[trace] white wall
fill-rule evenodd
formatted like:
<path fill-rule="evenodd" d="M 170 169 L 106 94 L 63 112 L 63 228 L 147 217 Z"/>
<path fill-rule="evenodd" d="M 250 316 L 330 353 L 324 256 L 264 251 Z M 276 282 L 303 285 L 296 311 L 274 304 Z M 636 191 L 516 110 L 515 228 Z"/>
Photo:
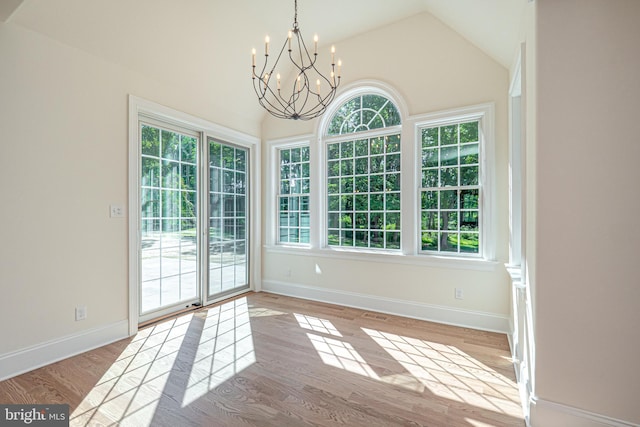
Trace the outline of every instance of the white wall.
<path fill-rule="evenodd" d="M 599 425 L 594 420 L 614 424 L 610 418 L 640 424 L 640 371 L 636 368 L 640 357 L 640 280 L 637 269 L 640 258 L 640 222 L 636 217 L 640 209 L 640 142 L 637 131 L 640 108 L 640 25 L 640 2 L 633 0 L 537 0 L 537 87 L 536 204 L 535 208 L 536 222 L 536 393 L 539 401 L 532 415 L 533 424 L 542 426 Z"/>
<path fill-rule="evenodd" d="M 342 85 L 365 79 L 371 79 L 388 83 L 403 97 L 410 115 L 425 113 L 494 101 L 496 110 L 496 145 L 497 219 L 498 229 L 496 234 L 497 258 L 500 262 L 506 262 L 508 257 L 507 107 L 508 85 L 508 71 L 449 28 L 429 14 L 420 14 L 389 26 L 336 43 L 338 54 L 343 60 Z M 356 261 L 334 257 L 318 259 L 314 256 L 298 256 L 266 249 L 263 252 L 263 284 L 267 290 L 271 284 L 280 290 L 294 291 L 298 285 L 312 286 L 320 295 L 324 289 L 329 296 L 351 293 L 434 306 L 493 314 L 505 318 L 509 316 L 509 285 L 504 267 L 500 264 L 490 271 L 463 270 L 453 267 L 439 267 L 398 263 L 381 263 L 374 260 Z M 262 131 L 263 141 L 317 132 L 317 122 L 300 122 L 279 120 L 268 117 L 263 124 Z M 454 300 L 454 287 L 462 287 L 465 291 L 465 300 Z M 263 158 L 263 171 L 268 171 L 265 148 Z M 316 274 L 315 263 L 321 267 L 322 274 Z M 262 183 L 270 182 L 265 174 Z M 262 229 L 272 226 L 265 222 Z M 292 276 L 285 276 L 290 268 Z"/>
<path fill-rule="evenodd" d="M 109 219 L 109 204 L 127 205 L 127 97 L 130 93 L 233 128 L 243 123 L 234 116 L 213 116 L 201 94 L 190 93 L 135 73 L 11 24 L 0 24 L 0 186 L 1 190 L 0 231 L 0 357 L 43 343 L 120 323 L 127 318 L 127 223 L 125 218 Z M 87 305 L 88 319 L 80 322 L 73 320 L 76 305 Z M 258 126 L 245 123 L 243 131 L 257 135 Z"/>

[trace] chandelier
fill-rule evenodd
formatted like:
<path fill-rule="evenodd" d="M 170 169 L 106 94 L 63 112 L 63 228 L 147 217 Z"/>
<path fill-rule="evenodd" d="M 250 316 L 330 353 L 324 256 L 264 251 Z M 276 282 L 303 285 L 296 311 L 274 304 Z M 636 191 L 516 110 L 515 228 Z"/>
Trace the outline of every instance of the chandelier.
<path fill-rule="evenodd" d="M 261 71 L 256 74 L 256 49 L 252 49 L 252 72 L 253 86 L 261 106 L 274 116 L 279 118 L 299 120 L 311 120 L 321 115 L 333 99 L 340 82 L 341 59 L 335 62 L 335 46 L 331 46 L 331 65 L 328 77 L 324 75 L 316 68 L 318 36 L 314 35 L 314 45 L 312 55 L 308 50 L 301 33 L 297 19 L 297 0 L 295 0 L 295 12 L 293 26 L 286 39 L 272 66 L 269 67 L 269 35 L 265 39 L 265 60 Z M 293 71 L 297 76 L 288 86 L 281 81 L 281 75 L 276 69 L 280 60 L 283 56 L 288 57 L 291 63 L 286 62 L 282 65 L 283 71 L 288 71 L 288 67 L 292 67 Z"/>

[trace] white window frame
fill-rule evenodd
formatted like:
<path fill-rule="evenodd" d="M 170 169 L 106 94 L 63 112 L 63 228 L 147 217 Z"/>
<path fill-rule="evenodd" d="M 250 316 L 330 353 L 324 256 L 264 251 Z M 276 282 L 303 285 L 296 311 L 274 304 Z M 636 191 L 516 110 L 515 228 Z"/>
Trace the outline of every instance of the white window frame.
<path fill-rule="evenodd" d="M 138 255 L 141 234 L 140 225 L 140 166 L 141 150 L 138 137 L 140 120 L 147 121 L 152 120 L 158 123 L 186 129 L 199 134 L 203 141 L 207 141 L 209 137 L 243 147 L 248 150 L 249 180 L 247 184 L 251 190 L 249 194 L 248 203 L 250 210 L 248 229 L 251 233 L 249 237 L 250 246 L 248 250 L 250 275 L 248 279 L 251 289 L 257 292 L 261 290 L 261 197 L 261 172 L 260 168 L 261 146 L 258 138 L 211 122 L 130 94 L 128 98 L 129 111 L 128 118 L 129 168 L 128 228 L 129 268 L 128 274 L 129 288 L 129 334 L 134 335 L 138 330 L 139 317 L 138 308 L 138 286 L 140 279 L 140 261 Z M 200 216 L 206 216 L 205 204 L 199 203 Z M 200 182 L 204 181 L 204 176 L 200 176 Z M 204 303 L 216 302 L 208 300 Z M 208 238 L 204 233 L 202 238 Z M 202 265 L 206 264 L 202 258 Z"/>
<path fill-rule="evenodd" d="M 349 260 L 426 266 L 479 271 L 495 271 L 500 265 L 495 259 L 496 248 L 495 189 L 495 108 L 493 103 L 488 103 L 418 115 L 409 115 L 407 106 L 402 97 L 395 89 L 385 83 L 371 80 L 364 80 L 345 86 L 319 121 L 314 133 L 267 141 L 267 186 L 265 250 L 271 253 Z M 376 94 L 386 97 L 394 103 L 400 112 L 402 124 L 398 126 L 401 136 L 401 251 L 393 250 L 327 246 L 327 164 L 326 143 L 339 136 L 326 135 L 330 120 L 343 103 L 352 98 L 363 94 Z M 419 129 L 427 125 L 462 120 L 479 120 L 483 136 L 480 151 L 481 176 L 479 184 L 483 186 L 481 243 L 481 256 L 468 257 L 453 253 L 426 253 L 420 251 L 420 198 L 421 170 Z M 310 245 L 277 244 L 277 208 L 275 204 L 279 173 L 277 149 L 309 143 L 310 147 Z"/>
<path fill-rule="evenodd" d="M 267 189 L 266 224 L 268 224 L 265 235 L 266 245 L 268 247 L 311 248 L 314 240 L 314 235 L 316 227 L 314 219 L 315 200 L 317 196 L 314 192 L 315 185 L 314 172 L 314 154 L 312 146 L 313 134 L 304 135 L 267 141 L 268 150 L 267 153 L 267 171 L 269 179 Z M 309 194 L 310 204 L 310 243 L 301 243 L 279 242 L 279 206 L 277 202 L 279 194 L 280 174 L 279 154 L 280 150 L 302 147 L 309 146 L 310 158 L 310 190 Z"/>
<path fill-rule="evenodd" d="M 412 117 L 415 142 L 415 201 L 416 219 L 415 228 L 417 241 L 416 251 L 421 255 L 427 257 L 432 256 L 458 258 L 468 258 L 473 257 L 491 261 L 495 260 L 495 232 L 496 228 L 495 219 L 495 159 L 494 126 L 494 105 L 491 103 L 416 116 Z M 422 129 L 442 126 L 478 120 L 479 124 L 479 163 L 480 169 L 478 186 L 481 188 L 479 202 L 479 234 L 480 241 L 479 254 L 466 254 L 422 251 L 420 246 L 421 222 L 420 214 L 421 180 L 422 161 L 421 156 L 421 135 Z"/>

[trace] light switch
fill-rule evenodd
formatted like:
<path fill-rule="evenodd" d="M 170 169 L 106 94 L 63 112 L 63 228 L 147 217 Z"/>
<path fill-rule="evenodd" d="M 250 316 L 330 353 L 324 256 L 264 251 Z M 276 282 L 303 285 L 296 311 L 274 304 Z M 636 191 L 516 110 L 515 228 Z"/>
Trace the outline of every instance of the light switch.
<path fill-rule="evenodd" d="M 124 217 L 124 207 L 121 205 L 110 205 L 110 216 L 111 218 Z"/>

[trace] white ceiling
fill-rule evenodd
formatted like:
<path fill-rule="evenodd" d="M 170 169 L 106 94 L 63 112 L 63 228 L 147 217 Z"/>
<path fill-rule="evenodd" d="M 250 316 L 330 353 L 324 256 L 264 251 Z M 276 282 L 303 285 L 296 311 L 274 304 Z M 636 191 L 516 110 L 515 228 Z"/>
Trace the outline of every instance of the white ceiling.
<path fill-rule="evenodd" d="M 193 83 L 197 82 L 202 90 L 227 100 L 226 107 L 240 111 L 247 108 L 246 104 L 232 105 L 239 91 L 253 91 L 248 83 L 251 47 L 262 47 L 265 34 L 269 34 L 274 42 L 281 43 L 293 21 L 293 1 L 289 0 L 0 0 L 0 20 L 19 25 L 114 63 L 164 82 L 175 82 L 176 76 Z M 527 0 L 299 0 L 298 21 L 306 39 L 317 33 L 320 37 L 320 45 L 338 42 L 344 39 L 422 12 L 429 12 L 462 35 L 506 68 L 510 66 L 517 45 L 521 18 Z M 247 68 L 247 76 L 238 71 Z"/>

